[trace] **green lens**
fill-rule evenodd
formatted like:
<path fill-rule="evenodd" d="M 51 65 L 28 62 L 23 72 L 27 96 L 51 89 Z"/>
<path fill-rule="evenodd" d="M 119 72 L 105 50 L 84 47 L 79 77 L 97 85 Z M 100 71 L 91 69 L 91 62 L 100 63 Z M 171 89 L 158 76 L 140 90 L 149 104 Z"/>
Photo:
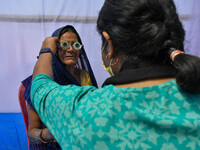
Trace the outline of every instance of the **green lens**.
<path fill-rule="evenodd" d="M 61 47 L 66 50 L 67 49 L 69 48 L 69 43 L 66 41 L 62 41 L 60 44 Z"/>
<path fill-rule="evenodd" d="M 82 46 L 78 41 L 73 43 L 73 48 L 76 50 L 80 50 Z"/>

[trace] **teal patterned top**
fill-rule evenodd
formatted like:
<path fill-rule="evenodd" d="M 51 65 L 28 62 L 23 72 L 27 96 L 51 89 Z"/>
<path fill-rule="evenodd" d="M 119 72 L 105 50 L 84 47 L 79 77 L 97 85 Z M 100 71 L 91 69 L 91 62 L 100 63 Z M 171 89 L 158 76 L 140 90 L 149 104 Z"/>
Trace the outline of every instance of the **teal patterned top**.
<path fill-rule="evenodd" d="M 32 83 L 31 94 L 31 100 L 41 119 L 49 129 L 62 148 L 64 150 L 68 150 L 72 149 L 77 150 L 81 149 L 86 150 L 94 149 L 97 150 L 105 150 L 112 149 L 116 150 L 120 149 L 155 150 L 175 150 L 179 149 L 184 150 L 200 150 L 200 95 L 195 95 L 187 93 L 179 89 L 174 79 L 156 86 L 144 87 L 118 88 L 112 85 L 106 86 L 102 88 L 98 89 L 92 86 L 84 86 L 80 87 L 73 85 L 63 86 L 56 83 L 48 75 L 39 74 L 34 79 Z"/>

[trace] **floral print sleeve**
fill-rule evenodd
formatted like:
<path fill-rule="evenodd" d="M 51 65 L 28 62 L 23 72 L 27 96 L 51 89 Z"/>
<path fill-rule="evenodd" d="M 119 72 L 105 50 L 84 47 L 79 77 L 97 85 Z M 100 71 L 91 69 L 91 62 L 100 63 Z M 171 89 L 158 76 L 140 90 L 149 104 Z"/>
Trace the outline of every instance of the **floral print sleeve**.
<path fill-rule="evenodd" d="M 174 80 L 156 86 L 148 87 L 124 88 L 116 88 L 115 86 L 111 85 L 98 89 L 92 86 L 83 86 L 81 87 L 72 85 L 62 86 L 54 82 L 49 76 L 40 74 L 35 77 L 32 83 L 31 94 L 31 100 L 41 119 L 50 130 L 50 131 L 63 149 L 77 149 L 94 149 L 96 150 L 101 149 L 105 150 L 112 149 L 117 150 L 121 149 L 154 150 L 176 150 L 181 149 L 192 150 L 196 150 L 200 149 L 200 95 L 194 95 L 181 91 Z"/>

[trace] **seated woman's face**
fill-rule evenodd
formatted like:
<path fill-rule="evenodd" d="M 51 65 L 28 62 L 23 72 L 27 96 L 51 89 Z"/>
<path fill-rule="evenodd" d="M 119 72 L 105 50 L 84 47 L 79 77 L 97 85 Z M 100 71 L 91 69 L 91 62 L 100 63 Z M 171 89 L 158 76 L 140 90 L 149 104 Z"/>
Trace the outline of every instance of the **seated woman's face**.
<path fill-rule="evenodd" d="M 76 61 L 77 62 L 80 52 L 80 50 L 76 50 L 72 47 L 73 43 L 77 41 L 77 37 L 75 33 L 71 32 L 67 32 L 65 33 L 61 36 L 59 41 L 60 43 L 64 41 L 67 41 L 69 43 L 69 47 L 66 49 L 64 49 L 60 46 L 59 45 L 58 52 L 58 56 L 61 61 L 64 65 L 75 65 Z"/>

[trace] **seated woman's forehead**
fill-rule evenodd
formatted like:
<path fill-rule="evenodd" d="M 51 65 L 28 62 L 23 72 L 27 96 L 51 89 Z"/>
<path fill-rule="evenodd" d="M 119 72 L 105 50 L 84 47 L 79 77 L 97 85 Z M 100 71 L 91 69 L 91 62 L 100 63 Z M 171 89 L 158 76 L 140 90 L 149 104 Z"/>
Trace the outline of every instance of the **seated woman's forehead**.
<path fill-rule="evenodd" d="M 60 38 L 60 39 L 64 38 L 73 39 L 77 39 L 77 35 L 75 33 L 69 32 L 67 32 L 63 34 Z"/>

